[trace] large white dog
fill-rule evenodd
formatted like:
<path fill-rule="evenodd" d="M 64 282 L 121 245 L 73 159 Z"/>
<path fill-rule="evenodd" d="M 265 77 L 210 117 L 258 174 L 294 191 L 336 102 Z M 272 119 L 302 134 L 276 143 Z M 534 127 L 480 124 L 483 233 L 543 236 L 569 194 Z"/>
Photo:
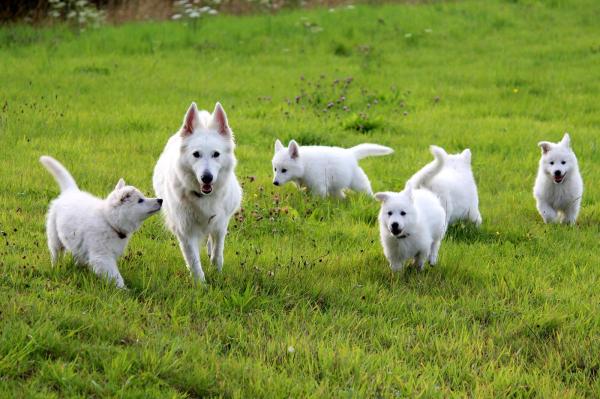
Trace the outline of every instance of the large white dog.
<path fill-rule="evenodd" d="M 425 166 L 408 181 L 403 191 L 399 193 L 391 192 L 381 192 L 374 195 L 382 204 L 379 215 L 380 237 L 384 253 L 393 271 L 400 271 L 408 259 L 415 259 L 416 264 L 422 271 L 426 260 L 431 265 L 436 265 L 439 249 L 447 228 L 445 211 L 438 196 L 425 187 L 443 168 L 445 157 L 439 147 L 431 146 L 431 150 L 436 159 L 431 163 Z"/>
<path fill-rule="evenodd" d="M 346 189 L 373 194 L 368 177 L 358 164 L 358 160 L 370 156 L 379 156 L 389 154 L 394 151 L 390 148 L 375 144 L 361 144 L 348 149 L 338 147 L 316 146 L 299 146 L 295 140 L 290 141 L 286 149 L 279 140 L 276 140 L 272 162 L 274 173 L 273 184 L 277 186 L 282 185 L 289 181 L 293 181 L 300 187 L 306 186 L 312 193 L 323 197 L 331 195 L 341 199 L 345 198 L 344 190 Z"/>
<path fill-rule="evenodd" d="M 468 148 L 459 154 L 448 154 L 443 148 L 435 146 L 436 154 L 444 159 L 441 171 L 434 176 L 427 182 L 422 185 L 436 194 L 439 198 L 446 211 L 447 223 L 449 225 L 459 220 L 465 220 L 473 222 L 477 226 L 481 225 L 482 221 L 481 215 L 478 208 L 479 204 L 477 188 L 471 166 L 471 152 Z M 435 159 L 432 163 L 439 162 Z"/>
<path fill-rule="evenodd" d="M 160 210 L 163 199 L 147 198 L 133 186 L 127 186 L 122 178 L 105 200 L 98 198 L 86 192 L 80 191 L 74 179 L 64 166 L 50 156 L 41 156 L 40 161 L 54 177 L 61 189 L 61 195 L 52 202 L 47 216 L 46 231 L 52 264 L 55 264 L 60 254 L 65 250 L 70 251 L 78 263 L 89 264 L 96 274 L 113 280 L 117 287 L 126 288 L 117 266 L 117 261 L 124 251 L 130 238 L 146 218 Z"/>
<path fill-rule="evenodd" d="M 221 272 L 223 264 L 224 243 L 230 218 L 239 207 L 242 199 L 242 191 L 234 172 L 236 161 L 234 154 L 235 143 L 232 130 L 229 126 L 225 112 L 218 102 L 212 115 L 206 111 L 199 111 L 193 102 L 187 111 L 181 129 L 170 138 L 154 169 L 153 182 L 155 192 L 164 199 L 163 212 L 167 226 L 176 236 L 187 265 L 195 279 L 204 282 L 205 278 L 199 255 L 199 243 L 207 241 L 207 246 L 211 261 Z"/>
<path fill-rule="evenodd" d="M 537 144 L 543 150 L 534 187 L 534 195 L 537 204 L 537 208 L 545 223 L 561 222 L 571 224 L 575 223 L 579 212 L 583 191 L 583 182 L 579 171 L 577 158 L 570 145 L 570 135 L 567 132 L 559 143 L 554 143 L 543 141 Z"/>

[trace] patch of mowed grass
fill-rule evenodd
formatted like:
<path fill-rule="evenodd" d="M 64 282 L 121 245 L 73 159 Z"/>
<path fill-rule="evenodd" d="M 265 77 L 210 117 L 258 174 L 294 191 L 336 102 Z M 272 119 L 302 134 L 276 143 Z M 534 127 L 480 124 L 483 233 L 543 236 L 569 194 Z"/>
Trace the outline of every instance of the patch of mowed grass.
<path fill-rule="evenodd" d="M 598 242 L 600 235 L 598 105 L 600 28 L 591 1 L 475 1 L 289 12 L 274 16 L 220 17 L 205 20 L 195 32 L 177 23 L 138 23 L 89 31 L 77 36 L 59 27 L 48 29 L 11 26 L 0 28 L 0 210 L 0 389 L 6 397 L 208 397 L 321 397 L 476 396 L 598 397 L 600 340 Z M 222 275 L 217 273 L 202 254 L 209 285 L 194 287 L 173 237 L 163 227 L 159 216 L 148 220 L 132 240 L 119 266 L 130 290 L 118 291 L 67 257 L 52 269 L 45 244 L 44 217 L 49 201 L 57 195 L 57 185 L 37 161 L 41 154 L 52 154 L 69 168 L 82 188 L 105 196 L 121 177 L 150 194 L 152 169 L 168 137 L 177 129 L 191 100 L 210 110 L 218 99 L 224 105 L 237 138 L 238 175 L 244 186 L 243 210 L 231 223 Z M 377 204 L 366 196 L 351 193 L 347 202 L 315 199 L 289 186 L 276 189 L 271 185 L 271 157 L 275 138 L 318 144 L 350 146 L 369 140 L 395 148 L 394 155 L 361 161 L 376 190 L 399 190 L 414 171 L 431 159 L 426 147 L 434 142 L 452 152 L 471 147 L 484 221 L 480 231 L 468 225 L 453 225 L 442 245 L 439 265 L 420 274 L 411 269 L 392 275 L 378 243 Z M 544 226 L 536 212 L 531 190 L 539 156 L 538 140 L 558 140 L 564 131 L 570 131 L 586 185 L 578 226 Z M 377 122 L 366 132 L 356 128 L 359 118 Z"/>

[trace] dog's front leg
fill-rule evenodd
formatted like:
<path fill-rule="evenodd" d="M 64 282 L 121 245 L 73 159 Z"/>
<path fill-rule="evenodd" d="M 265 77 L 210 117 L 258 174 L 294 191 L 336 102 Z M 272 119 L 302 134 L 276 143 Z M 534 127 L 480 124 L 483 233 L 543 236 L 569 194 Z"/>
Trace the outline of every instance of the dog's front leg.
<path fill-rule="evenodd" d="M 580 210 L 580 206 L 581 198 L 577 198 L 576 200 L 572 202 L 570 206 L 565 210 L 564 215 L 565 213 L 564 221 L 565 223 L 570 224 L 575 224 L 578 214 Z"/>
<path fill-rule="evenodd" d="M 195 236 L 188 237 L 184 236 L 178 236 L 178 239 L 182 253 L 186 262 L 186 265 L 192 274 L 194 279 L 203 283 L 205 282 L 205 276 L 201 266 L 199 252 L 199 238 Z"/>
<path fill-rule="evenodd" d="M 89 262 L 95 274 L 101 277 L 105 277 L 113 281 L 117 287 L 122 289 L 126 288 L 122 277 L 119 271 L 115 260 L 101 255 L 94 255 L 96 256 L 91 256 Z"/>
<path fill-rule="evenodd" d="M 556 211 L 546 202 L 542 200 L 538 199 L 537 202 L 537 208 L 545 223 L 552 223 L 556 222 L 558 216 Z"/>
<path fill-rule="evenodd" d="M 227 232 L 227 224 L 224 226 L 215 230 L 212 234 L 212 244 L 211 263 L 216 266 L 219 272 L 223 271 L 222 270 L 224 259 L 223 253 L 224 249 L 224 243 Z"/>

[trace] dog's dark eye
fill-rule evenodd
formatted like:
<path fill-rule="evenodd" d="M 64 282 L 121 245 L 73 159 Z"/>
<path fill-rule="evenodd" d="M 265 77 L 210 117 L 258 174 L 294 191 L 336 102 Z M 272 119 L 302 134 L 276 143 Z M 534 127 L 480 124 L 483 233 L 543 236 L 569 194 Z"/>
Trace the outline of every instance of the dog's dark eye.
<path fill-rule="evenodd" d="M 197 151 L 193 153 L 193 156 L 196 158 L 200 158 L 200 153 Z"/>
<path fill-rule="evenodd" d="M 277 172 L 277 168 L 274 168 L 274 172 Z"/>
<path fill-rule="evenodd" d="M 554 161 L 552 161 L 551 160 L 550 165 L 554 165 Z"/>
<path fill-rule="evenodd" d="M 561 161 L 561 164 L 564 165 L 566 164 L 566 161 Z"/>
<path fill-rule="evenodd" d="M 215 151 L 212 156 L 214 157 L 212 158 L 218 158 L 220 155 L 220 153 L 216 151 Z"/>
<path fill-rule="evenodd" d="M 388 213 L 388 216 L 390 216 L 394 213 L 392 211 L 388 211 L 387 215 Z"/>
<path fill-rule="evenodd" d="M 288 170 L 284 168 L 280 171 L 283 173 L 286 173 L 287 171 Z"/>
<path fill-rule="evenodd" d="M 141 197 L 138 201 L 138 203 L 143 203 L 144 201 L 143 197 L 142 199 Z"/>
<path fill-rule="evenodd" d="M 405 216 L 406 214 L 406 212 L 405 211 L 401 211 L 400 214 L 401 216 Z"/>

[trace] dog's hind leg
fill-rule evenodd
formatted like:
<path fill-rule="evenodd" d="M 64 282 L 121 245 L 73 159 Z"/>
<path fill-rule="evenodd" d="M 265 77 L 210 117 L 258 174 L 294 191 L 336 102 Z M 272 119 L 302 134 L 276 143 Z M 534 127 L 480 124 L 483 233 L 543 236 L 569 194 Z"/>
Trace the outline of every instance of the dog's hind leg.
<path fill-rule="evenodd" d="M 56 219 L 55 215 L 52 211 L 48 217 L 46 228 L 47 234 L 48 245 L 51 255 L 51 261 L 52 265 L 55 265 L 60 255 L 64 249 L 64 246 L 61 241 L 59 237 L 56 225 Z"/>
<path fill-rule="evenodd" d="M 212 235 L 209 234 L 207 240 L 206 246 L 207 250 L 207 253 L 209 257 L 212 256 Z"/>
<path fill-rule="evenodd" d="M 113 281 L 118 288 L 126 288 L 122 277 L 117 267 L 115 260 L 99 255 L 91 255 L 89 261 L 91 266 L 93 270 L 97 275 L 101 277 L 105 277 Z"/>
<path fill-rule="evenodd" d="M 196 281 L 205 282 L 205 276 L 201 266 L 199 254 L 199 238 L 195 236 L 189 237 L 182 236 L 178 235 L 178 239 L 182 253 L 184 257 L 187 266 Z"/>
<path fill-rule="evenodd" d="M 351 189 L 358 192 L 364 192 L 371 195 L 372 194 L 372 190 L 369 179 L 364 171 L 359 166 L 355 170 L 350 186 Z"/>

